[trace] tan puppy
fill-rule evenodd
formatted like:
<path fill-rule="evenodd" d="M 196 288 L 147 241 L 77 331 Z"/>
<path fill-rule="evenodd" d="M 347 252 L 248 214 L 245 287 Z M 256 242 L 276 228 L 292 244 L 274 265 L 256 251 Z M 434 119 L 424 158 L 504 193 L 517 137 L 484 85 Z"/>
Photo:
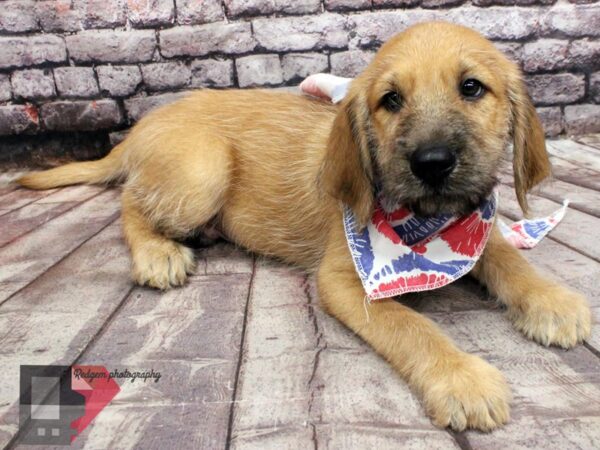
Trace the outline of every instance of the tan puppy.
<path fill-rule="evenodd" d="M 163 289 L 182 284 L 195 265 L 192 251 L 176 241 L 214 223 L 230 240 L 253 251 L 317 271 L 321 306 L 368 342 L 391 363 L 421 397 L 435 424 L 459 430 L 470 427 L 488 431 L 508 421 L 510 391 L 501 373 L 480 358 L 462 352 L 426 317 L 391 299 L 370 304 L 368 321 L 363 304 L 365 293 L 353 265 L 343 231 L 341 205 L 350 205 L 364 225 L 372 215 L 374 182 L 379 184 L 387 196 L 394 197 L 422 214 L 469 212 L 496 184 L 496 172 L 509 141 L 513 140 L 515 185 L 519 201 L 526 210 L 526 191 L 550 173 L 541 125 L 516 67 L 474 30 L 443 23 L 427 23 L 413 27 L 384 44 L 369 67 L 352 84 L 348 95 L 339 108 L 321 101 L 295 95 L 257 91 L 200 91 L 148 115 L 133 128 L 127 139 L 102 160 L 73 164 L 23 177 L 19 183 L 38 190 L 74 183 L 101 183 L 123 178 L 123 229 L 133 257 L 133 276 L 138 283 Z M 538 275 L 496 229 L 472 274 L 507 306 L 510 318 L 525 335 L 545 345 L 574 346 L 590 334 L 590 313 L 584 297 Z"/>

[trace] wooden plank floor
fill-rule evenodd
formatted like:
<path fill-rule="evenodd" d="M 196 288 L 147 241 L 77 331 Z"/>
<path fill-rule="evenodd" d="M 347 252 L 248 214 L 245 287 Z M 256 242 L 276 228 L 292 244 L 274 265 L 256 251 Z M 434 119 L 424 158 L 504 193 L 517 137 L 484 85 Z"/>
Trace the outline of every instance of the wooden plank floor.
<path fill-rule="evenodd" d="M 570 351 L 538 346 L 515 332 L 501 310 L 476 283 L 468 279 L 426 294 L 404 296 L 402 301 L 432 318 L 464 349 L 486 359 L 505 372 L 514 394 L 511 423 L 490 434 L 475 432 L 453 433 L 435 428 L 426 417 L 421 404 L 389 366 L 358 338 L 319 309 L 313 278 L 277 262 L 248 254 L 225 243 L 197 251 L 198 270 L 185 287 L 163 293 L 133 285 L 129 279 L 129 258 L 120 232 L 118 190 L 81 186 L 43 192 L 21 190 L 7 183 L 10 174 L 0 175 L 0 235 L 0 368 L 0 446 L 18 447 L 19 364 L 103 365 L 109 369 L 158 370 L 162 376 L 158 382 L 124 382 L 118 395 L 71 446 L 77 448 L 181 448 L 290 449 L 307 448 L 516 449 L 535 448 L 600 449 L 600 328 L 596 323 L 591 340 Z M 555 168 L 555 180 L 538 189 L 530 202 L 536 215 L 554 211 L 566 196 L 573 201 L 564 221 L 539 247 L 523 253 L 542 270 L 587 294 L 597 319 L 600 311 L 600 138 L 591 135 L 574 141 L 551 141 L 548 146 Z M 504 176 L 501 191 L 501 213 L 510 220 L 520 218 L 509 176 Z"/>

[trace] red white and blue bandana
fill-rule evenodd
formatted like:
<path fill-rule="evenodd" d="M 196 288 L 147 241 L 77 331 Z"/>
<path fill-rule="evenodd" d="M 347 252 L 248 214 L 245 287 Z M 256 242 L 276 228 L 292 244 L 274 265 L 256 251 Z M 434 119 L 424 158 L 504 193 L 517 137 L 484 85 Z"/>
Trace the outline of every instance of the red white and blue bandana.
<path fill-rule="evenodd" d="M 492 228 L 497 205 L 497 197 L 495 193 L 482 202 L 474 212 L 464 217 L 442 215 L 426 218 L 417 216 L 405 207 L 400 206 L 386 209 L 383 201 L 378 201 L 376 209 L 370 222 L 361 232 L 357 230 L 355 217 L 351 209 L 346 207 L 344 213 L 344 226 L 347 240 L 355 266 L 369 300 L 387 298 L 405 293 L 439 288 L 454 281 L 469 272 L 473 267 L 482 253 Z"/>
<path fill-rule="evenodd" d="M 569 201 L 564 199 L 562 207 L 546 217 L 533 219 L 523 219 L 508 225 L 501 220 L 497 220 L 501 233 L 515 248 L 528 249 L 535 247 L 550 231 L 556 227 L 565 216 Z"/>

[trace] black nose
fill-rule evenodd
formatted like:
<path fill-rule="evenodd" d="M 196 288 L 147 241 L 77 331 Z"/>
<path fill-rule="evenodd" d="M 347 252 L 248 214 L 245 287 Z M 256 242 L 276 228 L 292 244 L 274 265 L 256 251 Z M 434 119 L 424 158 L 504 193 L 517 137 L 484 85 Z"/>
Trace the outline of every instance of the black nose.
<path fill-rule="evenodd" d="M 456 166 L 456 156 L 455 152 L 448 148 L 443 146 L 436 146 L 432 147 L 420 148 L 413 153 L 410 158 L 410 164 L 412 172 L 420 179 L 427 184 L 433 186 L 441 184 L 450 174 Z"/>

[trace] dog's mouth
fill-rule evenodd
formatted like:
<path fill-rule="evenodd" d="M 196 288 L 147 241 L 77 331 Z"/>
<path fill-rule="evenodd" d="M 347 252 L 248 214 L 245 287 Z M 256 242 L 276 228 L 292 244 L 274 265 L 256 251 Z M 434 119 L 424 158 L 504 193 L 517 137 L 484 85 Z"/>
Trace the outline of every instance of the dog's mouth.
<path fill-rule="evenodd" d="M 429 217 L 443 215 L 465 216 L 473 212 L 488 195 L 482 194 L 478 195 L 474 194 L 467 197 L 443 196 L 425 196 L 415 200 L 405 203 L 405 206 L 418 216 L 425 217 Z"/>
<path fill-rule="evenodd" d="M 481 203 L 491 195 L 496 183 L 495 178 L 484 185 L 477 188 L 467 189 L 463 186 L 459 189 L 454 189 L 446 185 L 433 188 L 424 188 L 415 196 L 400 195 L 397 202 L 405 206 L 417 215 L 423 217 L 429 217 L 443 215 L 465 216 L 471 213 L 479 207 Z"/>
<path fill-rule="evenodd" d="M 381 170 L 379 180 L 375 189 L 382 197 L 386 203 L 405 206 L 418 216 L 425 217 L 444 215 L 465 216 L 476 210 L 492 193 L 499 181 L 496 173 L 485 165 L 474 162 L 467 163 L 459 161 L 450 174 L 440 179 L 431 179 L 427 177 L 419 177 L 408 164 L 391 164 Z"/>

